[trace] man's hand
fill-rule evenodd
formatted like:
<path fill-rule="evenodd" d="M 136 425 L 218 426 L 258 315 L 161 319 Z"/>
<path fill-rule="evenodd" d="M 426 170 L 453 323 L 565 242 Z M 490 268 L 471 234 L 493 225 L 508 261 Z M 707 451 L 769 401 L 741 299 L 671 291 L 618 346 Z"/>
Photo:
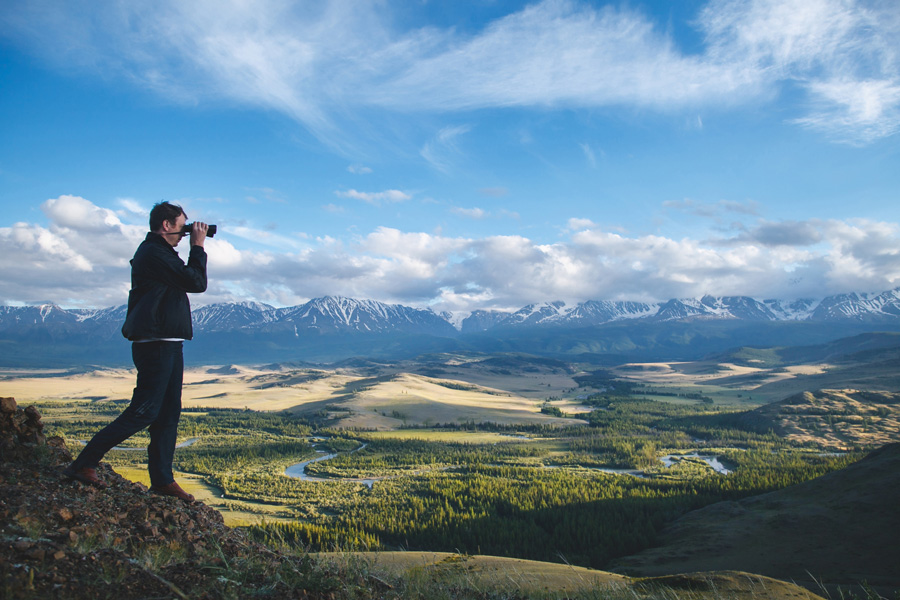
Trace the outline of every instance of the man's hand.
<path fill-rule="evenodd" d="M 190 234 L 191 245 L 203 247 L 207 235 L 208 225 L 202 222 L 194 222 Z"/>

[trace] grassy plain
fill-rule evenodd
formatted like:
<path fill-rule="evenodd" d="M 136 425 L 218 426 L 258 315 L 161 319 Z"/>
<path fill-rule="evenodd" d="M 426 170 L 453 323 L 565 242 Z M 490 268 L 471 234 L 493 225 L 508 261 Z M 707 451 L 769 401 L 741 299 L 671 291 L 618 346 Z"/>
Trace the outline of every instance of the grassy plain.
<path fill-rule="evenodd" d="M 571 416 L 591 410 L 581 400 L 604 389 L 577 382 L 578 377 L 594 371 L 596 366 L 516 355 L 480 356 L 440 354 L 407 361 L 379 363 L 369 361 L 353 366 L 313 368 L 272 365 L 265 366 L 225 365 L 187 368 L 182 402 L 186 408 L 211 407 L 272 411 L 289 410 L 298 414 L 317 413 L 330 416 L 334 426 L 385 430 L 445 423 L 483 422 L 559 424 L 556 417 L 539 412 L 542 404 L 549 402 Z M 646 386 L 642 394 L 651 399 L 691 405 L 691 394 L 710 398 L 715 405 L 748 408 L 780 400 L 794 394 L 819 388 L 900 390 L 897 371 L 876 363 L 861 365 L 835 365 L 826 362 L 780 366 L 751 359 L 742 362 L 708 360 L 681 362 L 629 363 L 607 369 L 612 376 Z M 89 402 L 130 398 L 134 382 L 133 369 L 99 369 L 82 373 L 68 373 L 57 370 L 0 369 L 0 395 L 16 397 L 20 403 L 59 400 Z"/>

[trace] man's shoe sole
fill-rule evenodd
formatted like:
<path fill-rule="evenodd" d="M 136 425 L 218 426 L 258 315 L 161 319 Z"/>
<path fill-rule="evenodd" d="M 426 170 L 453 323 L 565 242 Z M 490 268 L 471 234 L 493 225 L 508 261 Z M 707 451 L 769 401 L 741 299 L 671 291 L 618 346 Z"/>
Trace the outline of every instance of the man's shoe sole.
<path fill-rule="evenodd" d="M 164 497 L 170 497 L 177 498 L 183 501 L 191 503 L 195 502 L 195 498 L 191 495 L 188 494 L 186 498 L 177 494 L 164 492 L 154 488 L 150 486 L 149 490 L 152 494 Z"/>
<path fill-rule="evenodd" d="M 75 471 L 70 470 L 67 468 L 62 470 L 62 474 L 69 479 L 95 487 L 99 489 L 104 489 L 108 486 L 104 482 L 91 480 Z"/>

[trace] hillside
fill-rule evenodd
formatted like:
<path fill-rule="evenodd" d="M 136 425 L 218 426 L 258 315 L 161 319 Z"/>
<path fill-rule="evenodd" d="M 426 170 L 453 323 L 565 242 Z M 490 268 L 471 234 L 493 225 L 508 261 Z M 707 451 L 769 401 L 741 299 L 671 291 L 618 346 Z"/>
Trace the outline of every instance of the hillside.
<path fill-rule="evenodd" d="M 345 428 L 362 427 L 378 429 L 395 429 L 402 426 L 414 425 L 421 426 L 447 423 L 488 422 L 503 424 L 518 424 L 571 425 L 582 421 L 548 416 L 540 412 L 538 403 L 533 400 L 501 390 L 453 380 L 432 378 L 408 373 L 401 373 L 394 375 L 361 379 L 345 387 L 347 393 L 324 404 L 329 412 L 329 426 Z M 321 402 L 293 409 L 300 414 L 318 410 Z"/>
<path fill-rule="evenodd" d="M 268 547 L 253 541 L 247 533 L 226 527 L 219 512 L 200 503 L 186 504 L 177 499 L 151 496 L 145 486 L 122 479 L 104 463 L 98 470 L 110 486 L 102 491 L 63 479 L 58 470 L 72 458 L 61 437 L 45 439 L 40 414 L 32 406 L 22 411 L 11 397 L 0 401 L 0 597 L 22 599 L 97 599 L 136 600 L 140 598 L 292 598 L 303 599 L 436 598 L 459 599 L 596 598 L 598 594 L 611 599 L 691 598 L 700 600 L 726 597 L 766 600 L 819 599 L 797 585 L 739 571 L 683 575 L 640 581 L 600 571 L 512 559 L 427 553 L 397 553 L 318 556 Z"/>
<path fill-rule="evenodd" d="M 781 401 L 762 406 L 741 416 L 742 423 L 761 430 L 773 429 L 776 433 L 792 441 L 801 443 L 808 442 L 827 450 L 844 451 L 853 448 L 872 448 L 895 441 L 900 430 L 900 394 L 888 392 L 874 392 L 854 390 L 826 390 L 811 392 L 801 392 Z"/>
<path fill-rule="evenodd" d="M 663 531 L 656 547 L 614 562 L 613 570 L 631 575 L 650 576 L 667 573 L 740 568 L 749 571 L 800 583 L 815 590 L 819 582 L 847 586 L 865 581 L 890 598 L 900 589 L 900 544 L 896 533 L 900 530 L 900 513 L 897 509 L 897 500 L 900 496 L 900 442 L 882 447 L 849 467 L 788 488 L 734 502 L 720 502 L 687 514 Z"/>

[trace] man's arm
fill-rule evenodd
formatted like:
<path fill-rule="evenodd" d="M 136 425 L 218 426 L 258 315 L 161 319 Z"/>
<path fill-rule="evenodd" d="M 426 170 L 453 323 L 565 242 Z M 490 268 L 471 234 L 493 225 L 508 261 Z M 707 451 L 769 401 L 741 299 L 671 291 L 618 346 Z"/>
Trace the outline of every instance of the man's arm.
<path fill-rule="evenodd" d="M 172 287 L 191 293 L 200 293 L 207 290 L 207 255 L 203 247 L 199 245 L 192 245 L 187 264 L 182 261 L 175 252 L 161 247 L 154 249 L 150 267 L 152 273 L 148 273 L 148 278 L 157 280 Z"/>

